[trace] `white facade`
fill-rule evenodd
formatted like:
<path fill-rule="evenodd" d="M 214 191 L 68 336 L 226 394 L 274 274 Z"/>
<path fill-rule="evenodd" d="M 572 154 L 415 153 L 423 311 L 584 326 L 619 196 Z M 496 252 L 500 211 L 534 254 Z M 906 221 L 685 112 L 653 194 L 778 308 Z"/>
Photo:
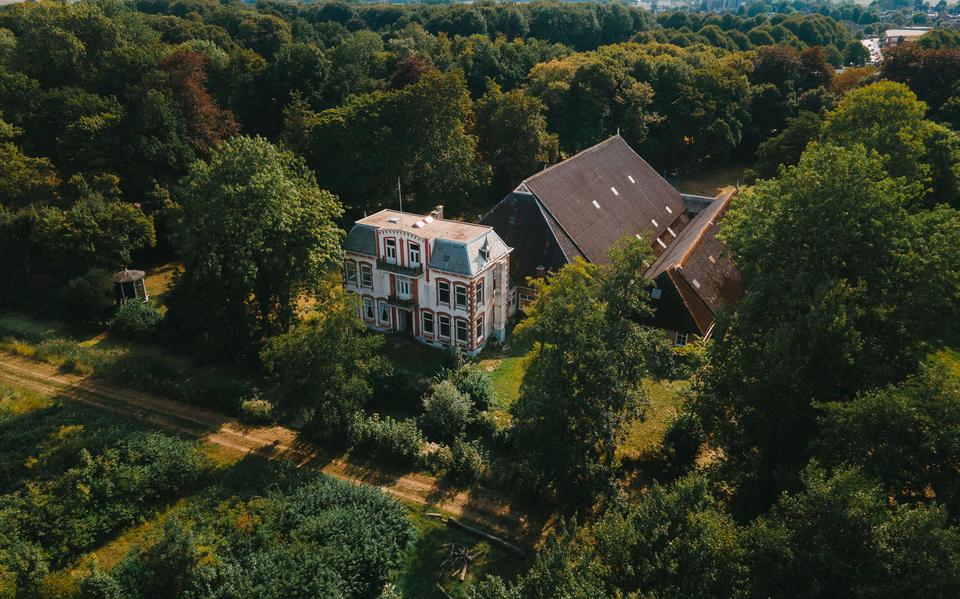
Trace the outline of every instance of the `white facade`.
<path fill-rule="evenodd" d="M 348 235 L 345 245 L 344 281 L 346 290 L 360 295 L 362 302 L 361 315 L 367 326 L 375 330 L 407 333 L 424 343 L 440 347 L 458 345 L 469 355 L 477 354 L 491 337 L 503 341 L 509 312 L 509 256 L 510 250 L 490 227 L 385 210 L 357 222 Z"/>

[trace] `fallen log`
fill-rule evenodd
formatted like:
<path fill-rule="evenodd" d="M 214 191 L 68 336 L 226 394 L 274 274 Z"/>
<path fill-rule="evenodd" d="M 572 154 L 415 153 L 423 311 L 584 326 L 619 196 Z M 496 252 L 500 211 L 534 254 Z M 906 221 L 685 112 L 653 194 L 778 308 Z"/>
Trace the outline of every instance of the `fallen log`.
<path fill-rule="evenodd" d="M 489 541 L 494 544 L 515 554 L 520 557 L 524 557 L 525 553 L 522 549 L 500 538 L 463 523 L 452 517 L 448 517 L 446 521 L 447 525 L 461 530 Z"/>

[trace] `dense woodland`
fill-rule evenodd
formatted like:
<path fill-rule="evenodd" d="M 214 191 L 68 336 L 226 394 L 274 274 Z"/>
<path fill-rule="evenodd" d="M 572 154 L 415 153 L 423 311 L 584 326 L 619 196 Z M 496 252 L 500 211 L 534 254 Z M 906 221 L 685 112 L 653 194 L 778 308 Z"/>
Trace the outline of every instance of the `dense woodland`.
<path fill-rule="evenodd" d="M 99 0 L 72 4 L 28 3 L 0 8 L 0 309 L 46 317 L 203 363 L 255 374 L 212 382 L 171 367 L 155 354 L 91 348 L 28 330 L 3 331 L 1 349 L 257 421 L 297 422 L 308 439 L 354 451 L 393 468 L 431 472 L 458 487 L 484 485 L 559 518 L 528 571 L 510 580 L 493 575 L 470 590 L 471 597 L 941 597 L 960 595 L 960 371 L 960 239 L 960 35 L 940 29 L 868 66 L 859 38 L 885 26 L 929 22 L 922 4 L 752 3 L 735 12 L 651 12 L 621 3 L 404 4 Z M 343 229 L 357 215 L 394 204 L 398 181 L 412 210 L 445 204 L 448 212 L 472 221 L 527 175 L 617 133 L 660 171 L 681 174 L 733 164 L 749 166 L 721 233 L 743 274 L 747 294 L 721 317 L 711 341 L 677 351 L 643 320 L 650 313 L 649 250 L 625 240 L 602 266 L 578 261 L 538 282 L 539 297 L 510 339 L 528 350 L 517 400 L 503 408 L 487 371 L 453 353 L 433 378 L 409 377 L 390 361 L 381 336 L 367 334 L 338 278 Z M 239 491 L 223 481 L 191 498 L 184 511 L 108 570 L 91 566 L 76 589 L 83 598 L 185 597 L 397 597 L 391 582 L 416 536 L 399 504 L 367 490 L 278 466 Z M 42 597 L 46 576 L 221 474 L 196 444 L 166 434 L 125 428 L 65 410 L 51 428 L 10 407 L 19 397 L 0 397 L 0 597 Z M 643 477 L 628 480 L 621 451 L 627 427 L 650 410 L 649 380 L 687 380 L 685 401 Z M 114 309 L 110 273 L 173 260 L 180 267 L 162 304 L 132 302 Z M 411 414 L 380 415 L 399 404 L 415 406 Z"/>

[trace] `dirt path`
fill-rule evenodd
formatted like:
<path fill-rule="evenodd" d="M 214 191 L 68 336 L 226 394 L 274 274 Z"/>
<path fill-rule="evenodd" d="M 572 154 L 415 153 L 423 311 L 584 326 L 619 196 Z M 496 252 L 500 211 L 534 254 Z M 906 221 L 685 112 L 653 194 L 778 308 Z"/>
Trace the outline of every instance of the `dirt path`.
<path fill-rule="evenodd" d="M 300 466 L 315 467 L 332 476 L 352 482 L 373 485 L 406 502 L 434 506 L 447 513 L 496 531 L 513 539 L 538 539 L 539 528 L 505 502 L 487 491 L 479 490 L 468 493 L 449 489 L 436 479 L 427 475 L 394 473 L 379 468 L 376 464 L 349 459 L 298 438 L 296 431 L 280 426 L 249 426 L 220 413 L 77 375 L 61 372 L 48 364 L 31 361 L 0 351 L 0 381 L 41 393 L 69 399 L 244 454 L 253 454 L 269 459 L 289 460 Z"/>

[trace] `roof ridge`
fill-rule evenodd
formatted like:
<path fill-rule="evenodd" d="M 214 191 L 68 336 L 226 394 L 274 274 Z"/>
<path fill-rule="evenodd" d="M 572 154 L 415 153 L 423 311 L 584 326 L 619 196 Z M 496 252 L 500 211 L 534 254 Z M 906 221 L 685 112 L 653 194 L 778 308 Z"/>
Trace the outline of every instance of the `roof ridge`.
<path fill-rule="evenodd" d="M 707 225 L 702 228 L 698 233 L 696 238 L 687 249 L 679 258 L 676 263 L 676 266 L 682 267 L 686 261 L 700 245 L 707 232 L 715 222 L 718 219 L 725 213 L 729 206 L 730 201 L 733 197 L 737 193 L 738 189 L 734 189 L 726 193 L 728 194 L 722 199 L 717 198 L 713 201 L 719 202 L 720 206 L 711 218 Z"/>
<path fill-rule="evenodd" d="M 622 139 L 629 149 L 630 146 L 618 133 L 594 145 L 584 149 L 561 161 L 547 167 L 535 174 L 523 180 L 522 183 L 526 183 L 541 176 L 542 175 L 588 152 L 595 150 L 616 139 Z"/>

